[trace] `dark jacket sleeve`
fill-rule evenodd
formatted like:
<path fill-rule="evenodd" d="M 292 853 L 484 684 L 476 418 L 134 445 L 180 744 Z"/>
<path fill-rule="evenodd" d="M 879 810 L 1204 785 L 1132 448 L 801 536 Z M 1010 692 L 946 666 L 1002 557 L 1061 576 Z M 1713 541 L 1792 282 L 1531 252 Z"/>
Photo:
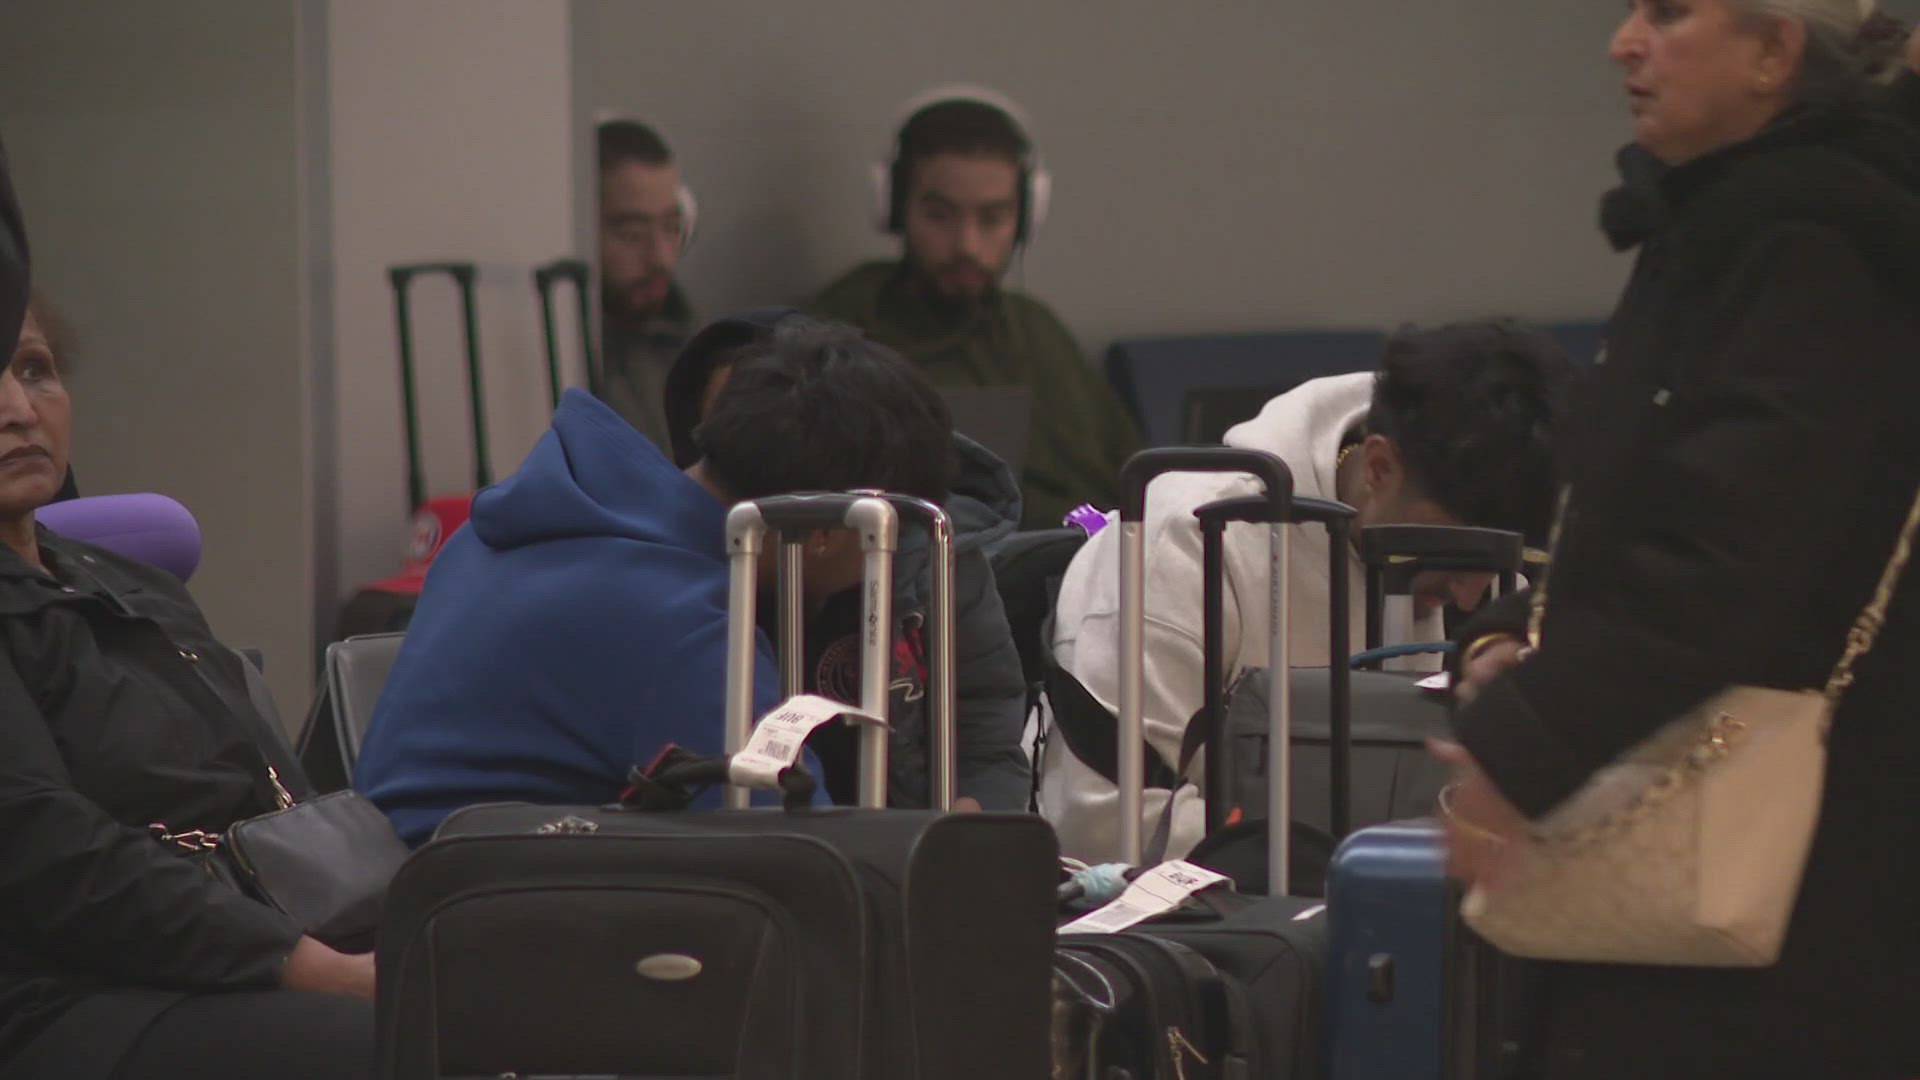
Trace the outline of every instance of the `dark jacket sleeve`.
<path fill-rule="evenodd" d="M 180 990 L 217 990 L 272 987 L 299 934 L 282 915 L 213 880 L 197 867 L 165 850 L 142 830 L 122 826 L 74 787 L 47 723 L 11 661 L 0 661 L 0 834 L 7 838 L 5 859 L 0 861 L 0 911 L 5 911 L 11 937 L 55 961 L 122 983 Z"/>
<path fill-rule="evenodd" d="M 1911 123 L 1920 124 L 1920 74 L 1910 69 L 1903 69 L 1888 89 L 1887 104 L 1890 109 Z"/>
<path fill-rule="evenodd" d="M 1458 735 L 1507 796 L 1531 816 L 1549 810 L 1580 786 L 1594 771 L 1726 685 L 1751 677 L 1756 656 L 1779 654 L 1782 636 L 1807 632 L 1795 619 L 1826 582 L 1828 559 L 1858 522 L 1873 445 L 1889 408 L 1889 387 L 1912 384 L 1897 373 L 1912 363 L 1916 343 L 1909 303 L 1878 280 L 1856 248 L 1831 230 L 1781 223 L 1756 236 L 1716 301 L 1714 343 L 1690 361 L 1649 438 L 1658 444 L 1638 474 L 1651 478 L 1635 498 L 1631 521 L 1608 522 L 1582 573 L 1606 580 L 1569 595 L 1547 578 L 1548 616 L 1539 653 L 1491 684 L 1457 719 Z M 1568 538 L 1578 527 L 1581 493 L 1576 486 Z M 1831 655 L 1838 655 L 1844 628 L 1835 627 Z M 1572 575 L 1576 568 L 1563 562 L 1552 573 Z"/>
<path fill-rule="evenodd" d="M 1481 637 L 1494 634 L 1503 634 L 1524 637 L 1528 629 L 1531 611 L 1532 589 L 1522 588 L 1497 598 L 1475 612 L 1459 630 L 1455 636 L 1455 641 L 1464 648 Z"/>
<path fill-rule="evenodd" d="M 1020 663 L 986 554 L 978 549 L 962 552 L 956 560 L 956 576 L 957 744 L 957 794 L 976 798 L 984 809 L 1022 811 L 1029 805 L 1030 769 L 1020 741 L 1025 719 L 1026 689 Z"/>

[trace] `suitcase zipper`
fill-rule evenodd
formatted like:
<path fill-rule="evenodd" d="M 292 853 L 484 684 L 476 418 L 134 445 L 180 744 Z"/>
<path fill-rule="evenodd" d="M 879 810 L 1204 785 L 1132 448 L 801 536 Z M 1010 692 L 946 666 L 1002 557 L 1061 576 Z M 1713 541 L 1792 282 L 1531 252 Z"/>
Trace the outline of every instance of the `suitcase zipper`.
<path fill-rule="evenodd" d="M 1176 1024 L 1166 1029 L 1170 1057 L 1173 1063 L 1175 1072 L 1175 1080 L 1187 1080 L 1184 1065 L 1185 1057 L 1189 1055 L 1202 1065 L 1212 1064 L 1187 1037 Z"/>

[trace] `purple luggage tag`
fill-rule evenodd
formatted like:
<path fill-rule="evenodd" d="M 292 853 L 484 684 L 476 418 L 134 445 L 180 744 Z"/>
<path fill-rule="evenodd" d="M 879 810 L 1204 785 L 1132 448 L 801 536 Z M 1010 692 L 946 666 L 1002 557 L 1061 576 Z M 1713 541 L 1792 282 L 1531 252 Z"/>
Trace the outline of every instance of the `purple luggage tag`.
<path fill-rule="evenodd" d="M 1090 504 L 1084 504 L 1067 513 L 1062 523 L 1063 527 L 1080 527 L 1090 538 L 1108 524 L 1107 515 Z"/>

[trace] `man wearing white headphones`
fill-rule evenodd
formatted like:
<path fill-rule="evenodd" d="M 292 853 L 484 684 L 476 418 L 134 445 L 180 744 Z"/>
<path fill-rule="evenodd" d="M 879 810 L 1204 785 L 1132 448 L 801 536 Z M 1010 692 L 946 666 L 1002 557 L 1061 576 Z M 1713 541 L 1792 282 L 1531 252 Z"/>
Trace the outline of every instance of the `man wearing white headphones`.
<path fill-rule="evenodd" d="M 652 128 L 632 120 L 614 119 L 598 124 L 599 212 L 599 271 L 601 284 L 603 369 L 602 396 L 611 407 L 662 448 L 669 444 L 661 391 L 669 368 L 698 322 L 674 275 L 694 227 L 695 205 L 666 143 Z"/>
<path fill-rule="evenodd" d="M 882 228 L 904 240 L 904 258 L 860 265 L 824 290 L 812 306 L 818 314 L 854 324 L 919 365 L 936 385 L 947 387 L 1025 386 L 1030 409 L 1022 481 L 1025 528 L 1058 527 L 1065 512 L 1082 503 L 1113 504 L 1118 469 L 1139 442 L 1131 420 L 1106 384 L 1085 361 L 1070 332 L 1042 302 L 1000 286 L 1016 252 L 1043 222 L 1052 182 L 1035 153 L 1017 104 L 978 87 L 947 87 L 919 96 L 905 108 L 889 160 L 874 167 Z"/>

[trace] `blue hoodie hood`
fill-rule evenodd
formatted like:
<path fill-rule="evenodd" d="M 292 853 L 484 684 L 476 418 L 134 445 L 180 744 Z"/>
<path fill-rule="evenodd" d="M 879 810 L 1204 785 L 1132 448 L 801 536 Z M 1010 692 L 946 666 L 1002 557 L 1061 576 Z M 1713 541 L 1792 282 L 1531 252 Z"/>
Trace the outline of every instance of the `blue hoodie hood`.
<path fill-rule="evenodd" d="M 604 403 L 578 388 L 567 390 L 549 428 L 514 474 L 480 492 L 474 499 L 470 524 L 479 540 L 499 552 L 541 542 L 590 537 L 615 537 L 707 552 L 724 558 L 724 525 L 727 508 L 673 464 L 651 442 Z"/>

